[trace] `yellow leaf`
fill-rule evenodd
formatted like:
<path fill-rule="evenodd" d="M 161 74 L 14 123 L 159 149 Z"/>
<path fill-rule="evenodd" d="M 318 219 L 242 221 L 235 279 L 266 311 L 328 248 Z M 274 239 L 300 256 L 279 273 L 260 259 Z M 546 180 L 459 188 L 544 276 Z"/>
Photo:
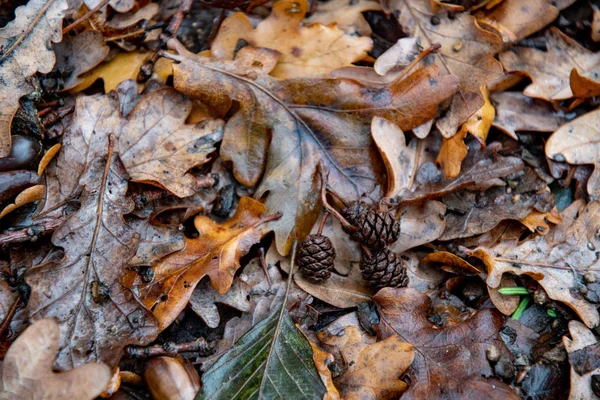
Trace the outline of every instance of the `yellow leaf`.
<path fill-rule="evenodd" d="M 468 152 L 468 146 L 463 142 L 468 132 L 464 125 L 463 128 L 454 136 L 448 139 L 443 137 L 442 145 L 436 161 L 444 170 L 444 174 L 446 178 L 454 178 L 459 175 L 461 168 L 461 164 Z"/>
<path fill-rule="evenodd" d="M 474 114 L 467 120 L 463 126 L 467 129 L 467 131 L 476 137 L 484 147 L 486 142 L 487 136 L 494 120 L 495 116 L 495 110 L 489 99 L 489 93 L 486 86 L 482 85 L 480 88 L 484 101 L 484 105 Z"/>

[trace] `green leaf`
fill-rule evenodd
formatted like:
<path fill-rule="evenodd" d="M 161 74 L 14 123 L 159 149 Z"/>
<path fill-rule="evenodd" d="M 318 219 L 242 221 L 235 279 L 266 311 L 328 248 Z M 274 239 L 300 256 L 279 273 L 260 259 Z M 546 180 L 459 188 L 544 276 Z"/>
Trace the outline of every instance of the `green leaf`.
<path fill-rule="evenodd" d="M 326 391 L 314 364 L 311 346 L 294 324 L 286 309 L 284 300 L 282 307 L 276 310 L 267 318 L 256 325 L 247 333 L 202 376 L 202 390 L 196 395 L 196 400 L 207 399 L 322 399 Z M 295 245 L 292 257 L 292 266 L 295 253 Z M 290 278 L 286 294 L 287 300 Z"/>

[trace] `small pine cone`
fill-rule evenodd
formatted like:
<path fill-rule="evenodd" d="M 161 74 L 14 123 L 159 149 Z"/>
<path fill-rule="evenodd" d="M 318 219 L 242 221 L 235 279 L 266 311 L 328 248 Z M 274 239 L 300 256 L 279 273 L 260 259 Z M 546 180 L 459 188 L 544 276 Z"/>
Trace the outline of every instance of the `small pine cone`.
<path fill-rule="evenodd" d="M 407 286 L 409 279 L 407 275 L 406 266 L 403 260 L 393 252 L 385 248 L 377 251 L 370 256 L 365 252 L 363 252 L 360 267 L 363 278 L 378 290 L 384 287 L 403 287 Z"/>
<path fill-rule="evenodd" d="M 355 202 L 342 211 L 342 216 L 351 224 L 358 229 L 354 231 L 345 231 L 350 234 L 351 239 L 370 248 L 379 249 L 393 243 L 398 239 L 400 232 L 400 222 L 396 220 L 393 212 L 383 211 L 379 211 L 363 203 Z"/>
<path fill-rule="evenodd" d="M 334 267 L 335 251 L 329 238 L 319 234 L 310 234 L 299 245 L 296 263 L 304 277 L 314 282 L 321 282 L 331 277 L 331 271 Z"/>

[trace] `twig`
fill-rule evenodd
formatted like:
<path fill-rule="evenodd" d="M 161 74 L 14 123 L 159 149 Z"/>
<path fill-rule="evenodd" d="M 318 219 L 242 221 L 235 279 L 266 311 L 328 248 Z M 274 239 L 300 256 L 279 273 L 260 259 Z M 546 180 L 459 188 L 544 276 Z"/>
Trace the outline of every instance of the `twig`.
<path fill-rule="evenodd" d="M 323 205 L 329 213 L 330 213 L 339 220 L 343 227 L 348 230 L 353 231 L 357 229 L 356 227 L 355 227 L 351 224 L 336 210 L 327 202 L 326 195 L 325 186 L 327 185 L 322 185 L 321 193 L 321 197 Z"/>
<path fill-rule="evenodd" d="M 52 232 L 64 222 L 65 218 L 60 218 L 56 219 L 52 219 L 43 221 L 39 223 L 23 229 L 14 231 L 8 231 L 0 234 L 0 246 L 13 243 L 32 241 L 36 241 L 38 237 Z"/>
<path fill-rule="evenodd" d="M 259 262 L 263 270 L 270 288 L 271 285 L 272 287 L 272 283 L 268 271 L 268 266 L 266 262 L 264 248 L 261 247 L 258 251 L 259 258 Z"/>
<path fill-rule="evenodd" d="M 63 29 L 62 34 L 64 35 L 71 31 L 72 30 L 81 23 L 88 19 L 90 16 L 108 4 L 110 0 L 102 0 L 98 5 L 90 10 L 84 15 L 65 28 Z"/>
<path fill-rule="evenodd" d="M 181 353 L 192 352 L 197 352 L 206 355 L 210 354 L 212 352 L 212 348 L 204 338 L 199 338 L 190 342 L 178 344 L 173 342 L 167 342 L 161 345 L 159 344 L 145 347 L 143 346 L 127 346 L 125 349 L 125 353 L 129 356 L 135 358 L 147 358 L 161 356 L 175 356 Z"/>
<path fill-rule="evenodd" d="M 162 28 L 165 24 L 163 22 L 159 22 L 159 23 L 151 25 L 139 30 L 124 34 L 111 37 L 105 39 L 104 41 L 107 42 L 120 40 L 139 35 L 150 31 L 156 29 Z"/>
<path fill-rule="evenodd" d="M 4 340 L 5 339 L 5 335 L 16 312 L 22 302 L 22 298 L 19 294 L 15 300 L 11 306 L 11 307 L 0 326 L 0 340 Z"/>
<path fill-rule="evenodd" d="M 324 228 L 326 222 L 330 215 L 329 211 L 326 211 L 326 213 L 321 220 L 317 233 L 317 235 L 321 235 Z"/>

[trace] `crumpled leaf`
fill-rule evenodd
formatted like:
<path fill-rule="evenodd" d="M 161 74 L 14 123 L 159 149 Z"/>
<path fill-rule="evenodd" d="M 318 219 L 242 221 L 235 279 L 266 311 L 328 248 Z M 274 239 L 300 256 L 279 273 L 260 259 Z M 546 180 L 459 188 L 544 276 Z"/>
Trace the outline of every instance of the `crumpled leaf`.
<path fill-rule="evenodd" d="M 503 92 L 501 93 L 491 93 L 491 100 L 494 105 L 496 111 L 496 115 L 492 125 L 499 129 L 515 140 L 519 139 L 517 135 L 517 131 L 554 132 L 570 120 L 563 111 L 555 111 L 550 103 L 528 97 L 519 92 Z"/>
<path fill-rule="evenodd" d="M 0 46 L 3 50 L 0 56 L 0 74 L 2 81 L 0 88 L 0 158 L 9 156 L 11 145 L 11 126 L 12 120 L 19 107 L 19 99 L 35 90 L 29 80 L 36 72 L 49 73 L 53 68 L 56 60 L 55 55 L 51 48 L 50 43 L 60 42 L 62 38 L 62 23 L 67 7 L 67 0 L 31 0 L 26 5 L 19 7 L 15 10 L 15 19 L 0 30 Z"/>
<path fill-rule="evenodd" d="M 533 81 L 523 92 L 526 96 L 552 101 L 568 99 L 572 97 L 589 97 L 589 84 L 600 86 L 600 54 L 591 52 L 553 26 L 547 31 L 546 38 L 547 51 L 525 47 L 515 46 L 511 50 L 501 53 L 499 57 L 507 72 L 517 72 L 525 74 Z M 587 85 L 580 84 L 573 88 L 572 71 L 577 71 L 579 77 L 585 77 Z M 577 82 L 577 75 L 574 80 Z"/>
<path fill-rule="evenodd" d="M 326 25 L 334 23 L 342 30 L 350 34 L 356 33 L 361 36 L 371 36 L 372 30 L 362 13 L 368 11 L 380 11 L 381 7 L 378 2 L 371 0 L 330 0 L 332 1 L 318 3 L 316 7 L 316 11 L 304 20 L 306 24 L 319 23 Z"/>
<path fill-rule="evenodd" d="M 403 29 L 412 37 L 420 40 L 421 46 L 426 48 L 436 43 L 441 44 L 441 49 L 434 55 L 436 64 L 440 67 L 441 74 L 453 74 L 460 78 L 458 94 L 454 96 L 450 109 L 446 115 L 437 121 L 436 125 L 444 137 L 452 137 L 457 131 L 460 125 L 484 105 L 484 99 L 480 90 L 481 86 L 503 75 L 502 65 L 492 57 L 502 49 L 502 40 L 493 33 L 483 30 L 477 23 L 475 18 L 467 13 L 455 13 L 450 19 L 446 10 L 436 13 L 430 0 L 386 0 L 382 6 L 386 11 L 399 13 L 398 20 Z"/>
<path fill-rule="evenodd" d="M 334 25 L 328 26 L 317 23 L 307 26 L 301 25 L 309 8 L 308 0 L 281 0 L 274 3 L 271 15 L 253 28 L 249 19 L 242 13 L 235 13 L 223 21 L 211 46 L 211 55 L 219 59 L 234 60 L 238 40 L 245 40 L 250 46 L 267 48 L 279 52 L 281 57 L 270 73 L 274 77 L 280 79 L 311 77 L 325 77 L 334 69 L 346 66 L 365 58 L 373 43 L 370 38 L 349 35 Z"/>
<path fill-rule="evenodd" d="M 206 323 L 209 328 L 217 328 L 220 322 L 220 316 L 216 303 L 227 305 L 240 311 L 247 312 L 251 310 L 251 306 L 246 289 L 245 283 L 238 279 L 233 281 L 233 283 L 229 290 L 224 294 L 220 294 L 211 286 L 207 280 L 201 281 L 196 287 L 189 300 L 189 304 L 192 310 Z"/>
<path fill-rule="evenodd" d="M 208 275 L 212 285 L 218 293 L 225 294 L 231 287 L 236 270 L 240 267 L 239 259 L 268 232 L 264 225 L 267 221 L 272 220 L 274 216 L 262 216 L 267 210 L 262 203 L 244 196 L 240 201 L 235 215 L 221 225 L 205 216 L 200 215 L 195 218 L 194 224 L 199 233 L 199 237 L 195 239 L 185 239 L 185 248 L 166 257 L 153 266 L 154 278 L 152 282 L 146 283 L 133 272 L 124 278 L 125 283 L 134 289 L 144 304 L 152 310 L 159 322 L 159 330 L 163 330 L 174 320 L 185 307 L 195 287 L 202 278 Z"/>
<path fill-rule="evenodd" d="M 24 400 L 55 400 L 71 398 L 84 400 L 96 398 L 106 387 L 109 381 L 111 374 L 109 367 L 102 363 L 89 363 L 68 371 L 57 373 L 53 372 L 52 365 L 55 355 L 59 348 L 59 329 L 56 323 L 51 319 L 43 319 L 35 322 L 22 333 L 10 347 L 4 358 L 2 370 L 2 380 L 0 384 L 0 399 L 11 400 L 15 399 Z"/>
<path fill-rule="evenodd" d="M 472 317 L 462 323 L 449 327 L 440 328 L 432 324 L 427 318 L 431 303 L 429 297 L 417 290 L 405 288 L 400 289 L 384 288 L 377 293 L 373 299 L 379 310 L 380 322 L 376 327 L 378 339 L 383 339 L 397 335 L 404 342 L 411 344 L 414 348 L 415 358 L 408 372 L 411 384 L 401 398 L 406 399 L 463 399 L 467 398 L 480 399 L 519 399 L 509 386 L 498 380 L 488 377 L 493 376 L 493 371 L 486 357 L 486 349 L 494 345 L 500 353 L 508 356 L 509 352 L 500 337 L 498 331 L 503 325 L 504 317 L 496 311 L 485 309 L 478 312 Z"/>
<path fill-rule="evenodd" d="M 104 43 L 104 39 L 101 33 L 94 31 L 86 31 L 74 36 L 67 36 L 59 43 L 53 46 L 56 54 L 56 64 L 55 69 L 61 73 L 64 81 L 64 89 L 67 90 L 77 86 L 80 82 L 80 76 L 95 67 L 103 61 L 109 53 L 110 47 Z"/>
<path fill-rule="evenodd" d="M 597 361 L 600 357 L 600 350 L 598 342 L 592 331 L 579 321 L 571 320 L 568 325 L 571 338 L 567 336 L 563 336 L 563 344 L 569 356 L 570 370 L 570 383 L 569 400 L 589 399 L 590 400 L 598 398 L 593 390 L 592 376 L 600 374 L 600 366 Z"/>
<path fill-rule="evenodd" d="M 186 171 L 208 161 L 208 154 L 215 150 L 214 145 L 221 139 L 223 122 L 219 120 L 209 119 L 194 125 L 185 125 L 185 120 L 191 109 L 191 102 L 184 96 L 169 88 L 164 88 L 144 96 L 127 117 L 120 116 L 119 102 L 114 94 L 78 97 L 75 112 L 62 121 L 67 130 L 62 138 L 63 149 L 46 170 L 47 195 L 42 215 L 56 210 L 77 192 L 80 178 L 88 164 L 96 158 L 106 154 L 109 134 L 116 135 L 115 151 L 120 153 L 120 158 L 133 181 L 149 183 L 168 190 L 181 197 L 193 195 L 198 189 L 196 178 Z"/>
<path fill-rule="evenodd" d="M 377 197 L 379 182 L 382 176 L 376 149 L 372 142 L 368 126 L 373 116 L 378 115 L 395 123 L 402 129 L 409 129 L 426 121 L 435 115 L 438 103 L 448 98 L 454 90 L 455 76 L 436 77 L 436 66 L 419 69 L 405 79 L 380 90 L 366 89 L 356 82 L 342 79 L 316 79 L 277 81 L 265 74 L 275 65 L 276 55 L 268 50 L 245 47 L 238 52 L 236 60 L 232 62 L 221 62 L 186 52 L 177 42 L 169 41 L 170 45 L 183 55 L 175 58 L 181 63 L 174 66 L 174 85 L 180 91 L 198 97 L 205 103 L 224 103 L 230 98 L 240 102 L 241 108 L 226 124 L 221 157 L 233 161 L 235 178 L 247 187 L 255 185 L 266 167 L 265 174 L 254 196 L 261 197 L 268 193 L 266 205 L 269 212 L 282 212 L 283 218 L 271 224 L 276 234 L 277 248 L 283 254 L 288 254 L 293 237 L 308 233 L 318 214 L 317 206 L 320 190 L 319 169 L 327 175 L 334 190 L 348 200 L 355 200 L 366 194 Z"/>
<path fill-rule="evenodd" d="M 598 109 L 587 113 L 576 119 L 562 126 L 550 136 L 546 144 L 545 150 L 547 157 L 555 161 L 562 162 L 566 161 L 571 164 L 594 164 L 594 170 L 587 183 L 587 189 L 588 193 L 592 199 L 600 199 L 600 146 L 599 142 L 600 134 L 600 110 Z"/>
<path fill-rule="evenodd" d="M 348 366 L 342 375 L 334 379 L 334 382 L 339 389 L 343 398 L 360 400 L 373 399 L 397 399 L 407 388 L 407 384 L 398 378 L 409 368 L 415 356 L 413 346 L 402 341 L 399 336 L 393 335 L 376 343 L 365 343 L 360 331 L 356 327 L 350 326 L 338 335 L 328 335 L 324 332 L 319 333 L 319 340 L 329 345 L 338 347 L 344 360 Z"/>
<path fill-rule="evenodd" d="M 62 369 L 70 368 L 94 361 L 104 361 L 112 365 L 117 364 L 125 346 L 129 344 L 145 345 L 157 336 L 157 322 L 151 314 L 120 281 L 129 260 L 135 255 L 140 235 L 124 223 L 123 216 L 133 210 L 133 202 L 125 197 L 127 189 L 127 175 L 117 157 L 110 150 L 107 157 L 97 157 L 90 163 L 81 179 L 84 190 L 80 198 L 81 208 L 70 216 L 53 234 L 52 243 L 64 250 L 64 258 L 58 262 L 38 265 L 27 270 L 26 279 L 32 290 L 26 311 L 30 319 L 56 318 L 61 331 L 61 346 L 55 366 Z"/>
<path fill-rule="evenodd" d="M 596 255 L 596 249 L 600 247 L 600 239 L 597 235 L 600 225 L 600 202 L 594 200 L 582 208 L 582 202 L 576 201 L 561 213 L 563 221 L 545 236 L 539 236 L 519 244 L 517 240 L 505 240 L 490 248 L 480 247 L 473 251 L 472 255 L 481 259 L 486 265 L 488 269 L 487 285 L 493 288 L 498 287 L 503 274 L 527 275 L 538 281 L 551 299 L 561 301 L 573 309 L 588 327 L 592 328 L 600 324 L 600 317 L 595 305 L 582 298 L 577 290 L 579 283 L 573 272 L 585 273 L 588 269 L 597 269 L 600 263 Z"/>
<path fill-rule="evenodd" d="M 197 398 L 230 399 L 238 395 L 244 398 L 297 398 L 301 396 L 308 399 L 322 398 L 327 391 L 314 364 L 311 345 L 294 324 L 286 308 L 288 297 L 290 292 L 288 286 L 281 304 L 268 317 L 257 324 L 247 333 L 225 354 L 202 375 L 202 389 Z M 291 279 L 288 279 L 287 286 L 292 285 Z"/>

